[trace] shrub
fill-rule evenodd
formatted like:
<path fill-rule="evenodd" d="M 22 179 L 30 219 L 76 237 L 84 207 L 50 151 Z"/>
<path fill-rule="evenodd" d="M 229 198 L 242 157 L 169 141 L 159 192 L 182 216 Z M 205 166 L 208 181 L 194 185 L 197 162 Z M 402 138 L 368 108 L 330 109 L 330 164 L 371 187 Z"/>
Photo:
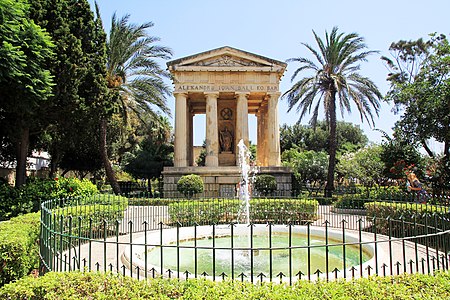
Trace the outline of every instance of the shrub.
<path fill-rule="evenodd" d="M 0 203 L 0 221 L 5 220 L 22 214 L 39 211 L 40 202 L 52 199 L 65 199 L 77 197 L 84 197 L 98 193 L 96 186 L 88 180 L 86 179 L 81 180 L 76 178 L 56 178 L 52 180 L 46 179 L 32 179 L 25 185 L 19 188 L 12 187 L 7 184 L 0 184 L 0 199 L 3 199 Z"/>
<path fill-rule="evenodd" d="M 196 201 L 184 201 L 174 202 L 169 205 L 169 213 L 172 224 L 176 223 L 177 221 L 186 226 L 191 226 L 195 224 L 207 224 L 228 223 L 237 220 L 239 213 L 242 208 L 242 204 L 240 200 L 232 199 L 204 199 Z M 252 199 L 250 202 L 250 220 L 254 223 L 265 223 L 269 222 L 278 223 L 304 223 L 307 221 L 313 221 L 317 219 L 318 202 L 316 200 L 296 199 Z"/>
<path fill-rule="evenodd" d="M 341 197 L 334 203 L 334 207 L 344 209 L 363 209 L 365 208 L 365 204 L 374 201 L 371 199 L 365 199 L 360 195 L 346 195 Z"/>
<path fill-rule="evenodd" d="M 35 203 L 30 199 L 26 197 L 22 197 L 19 189 L 13 187 L 6 183 L 0 185 L 0 221 L 7 220 L 13 217 L 20 216 L 18 215 L 29 213 L 33 211 L 37 211 L 38 207 L 38 203 Z"/>
<path fill-rule="evenodd" d="M 316 200 L 298 199 L 253 199 L 250 203 L 250 219 L 255 223 L 264 223 L 271 222 L 277 224 L 285 224 L 289 223 L 298 224 L 303 224 L 310 221 L 315 221 L 317 218 L 317 213 L 319 204 Z"/>
<path fill-rule="evenodd" d="M 76 235 L 88 237 L 92 234 L 96 237 L 103 237 L 105 230 L 107 235 L 111 232 L 114 232 L 116 222 L 122 220 L 126 209 L 128 205 L 128 198 L 121 196 L 114 196 L 101 194 L 89 197 L 85 197 L 78 199 L 68 206 L 64 207 L 56 208 L 51 211 L 53 219 L 59 222 L 58 231 L 62 231 L 67 234 L 70 230 L 72 236 Z M 107 226 L 105 229 L 105 223 Z"/>
<path fill-rule="evenodd" d="M 380 277 L 376 276 L 355 280 L 320 281 L 312 282 L 302 280 L 289 287 L 285 284 L 269 283 L 255 284 L 250 282 L 230 281 L 215 282 L 203 279 L 180 280 L 159 278 L 146 281 L 110 273 L 90 272 L 70 272 L 66 273 L 49 273 L 44 276 L 37 278 L 28 277 L 7 285 L 0 289 L 0 298 L 5 299 L 149 299 L 226 299 L 241 300 L 264 299 L 395 299 L 450 299 L 450 289 L 448 284 L 450 277 L 449 272 L 438 272 L 434 275 L 410 274 L 388 277 Z"/>
<path fill-rule="evenodd" d="M 395 237 L 412 236 L 425 235 L 434 233 L 439 229 L 448 229 L 449 208 L 445 207 L 432 205 L 412 203 L 378 202 L 372 202 L 364 204 L 367 211 L 367 217 L 369 221 L 376 220 L 375 224 L 376 232 L 387 235 L 391 234 Z M 426 238 L 416 240 L 420 243 L 424 242 L 428 243 L 432 246 L 443 247 L 443 245 L 433 237 L 426 237 Z M 431 245 L 436 242 L 439 244 Z"/>
<path fill-rule="evenodd" d="M 16 280 L 28 274 L 33 270 L 38 268 L 39 262 L 39 247 L 38 243 L 40 228 L 40 217 L 39 213 L 32 213 L 13 218 L 11 220 L 0 223 L 0 285 Z"/>
<path fill-rule="evenodd" d="M 202 193 L 204 189 L 203 185 L 203 181 L 199 175 L 192 174 L 190 175 L 186 175 L 181 177 L 177 183 L 177 190 L 184 195 L 189 198 L 198 193 Z"/>
<path fill-rule="evenodd" d="M 169 213 L 172 224 L 178 222 L 185 226 L 192 226 L 195 224 L 203 225 L 208 224 L 227 223 L 236 220 L 236 219 L 240 206 L 241 201 L 232 199 L 201 199 L 203 200 L 191 201 L 180 201 L 169 204 Z"/>
<path fill-rule="evenodd" d="M 265 174 L 260 174 L 262 175 L 257 175 L 254 184 L 254 188 L 262 195 L 266 196 L 274 192 L 277 188 L 277 183 L 275 177 L 271 175 Z"/>

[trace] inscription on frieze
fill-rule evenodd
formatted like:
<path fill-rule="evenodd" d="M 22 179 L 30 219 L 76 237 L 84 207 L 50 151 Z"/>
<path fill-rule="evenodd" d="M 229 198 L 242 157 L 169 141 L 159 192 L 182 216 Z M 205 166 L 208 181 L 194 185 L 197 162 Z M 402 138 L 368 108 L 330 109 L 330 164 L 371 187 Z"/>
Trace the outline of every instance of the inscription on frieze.
<path fill-rule="evenodd" d="M 220 92 L 237 92 L 241 91 L 246 92 L 278 92 L 279 88 L 277 84 L 261 85 L 256 84 L 234 85 L 222 85 L 214 84 L 216 85 L 200 84 L 175 84 L 175 92 L 196 92 L 194 91 L 203 92 L 213 91 Z"/>

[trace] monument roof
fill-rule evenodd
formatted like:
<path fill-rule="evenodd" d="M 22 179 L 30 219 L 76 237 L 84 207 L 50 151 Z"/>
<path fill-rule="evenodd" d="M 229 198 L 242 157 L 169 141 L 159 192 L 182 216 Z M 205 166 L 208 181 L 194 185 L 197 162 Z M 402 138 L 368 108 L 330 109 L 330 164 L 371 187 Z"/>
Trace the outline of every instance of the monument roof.
<path fill-rule="evenodd" d="M 285 71 L 287 64 L 283 62 L 245 51 L 227 46 L 218 48 L 185 57 L 170 61 L 167 64 L 168 68 L 171 72 L 176 71 L 248 71 L 263 71 L 283 73 Z"/>

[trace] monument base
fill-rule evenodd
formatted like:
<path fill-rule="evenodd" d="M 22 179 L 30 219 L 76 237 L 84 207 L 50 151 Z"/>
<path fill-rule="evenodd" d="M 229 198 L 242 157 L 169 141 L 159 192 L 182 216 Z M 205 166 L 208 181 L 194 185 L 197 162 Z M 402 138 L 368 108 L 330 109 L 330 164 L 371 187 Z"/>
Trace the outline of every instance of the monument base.
<path fill-rule="evenodd" d="M 164 187 L 163 189 L 165 198 L 177 197 L 184 197 L 177 190 L 177 183 L 180 178 L 185 175 L 195 174 L 200 176 L 204 183 L 204 193 L 196 196 L 203 197 L 236 197 L 238 184 L 241 176 L 239 167 L 235 166 L 213 167 L 165 167 L 162 173 L 164 180 Z M 277 190 L 273 195 L 285 197 L 291 196 L 292 184 L 292 171 L 287 167 L 258 167 L 258 174 L 268 174 L 274 176 L 277 182 Z"/>

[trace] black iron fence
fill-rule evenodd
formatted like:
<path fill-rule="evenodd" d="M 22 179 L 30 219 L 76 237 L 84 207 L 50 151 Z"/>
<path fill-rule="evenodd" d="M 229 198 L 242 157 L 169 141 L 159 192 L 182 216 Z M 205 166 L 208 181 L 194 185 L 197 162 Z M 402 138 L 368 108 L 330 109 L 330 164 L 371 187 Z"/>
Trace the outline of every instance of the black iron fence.
<path fill-rule="evenodd" d="M 449 212 L 446 197 L 429 197 L 427 203 L 402 201 L 365 199 L 340 200 L 335 202 L 312 198 L 278 199 L 251 199 L 249 211 L 250 222 L 246 224 L 245 206 L 237 199 L 168 199 L 103 196 L 97 197 L 42 202 L 40 251 L 42 272 L 53 271 L 87 270 L 112 271 L 139 278 L 163 276 L 187 279 L 202 277 L 218 280 L 229 278 L 236 280 L 287 282 L 291 284 L 300 279 L 322 279 L 331 280 L 336 278 L 365 277 L 375 274 L 386 276 L 404 273 L 433 273 L 436 269 L 448 270 L 450 245 L 449 232 Z"/>

